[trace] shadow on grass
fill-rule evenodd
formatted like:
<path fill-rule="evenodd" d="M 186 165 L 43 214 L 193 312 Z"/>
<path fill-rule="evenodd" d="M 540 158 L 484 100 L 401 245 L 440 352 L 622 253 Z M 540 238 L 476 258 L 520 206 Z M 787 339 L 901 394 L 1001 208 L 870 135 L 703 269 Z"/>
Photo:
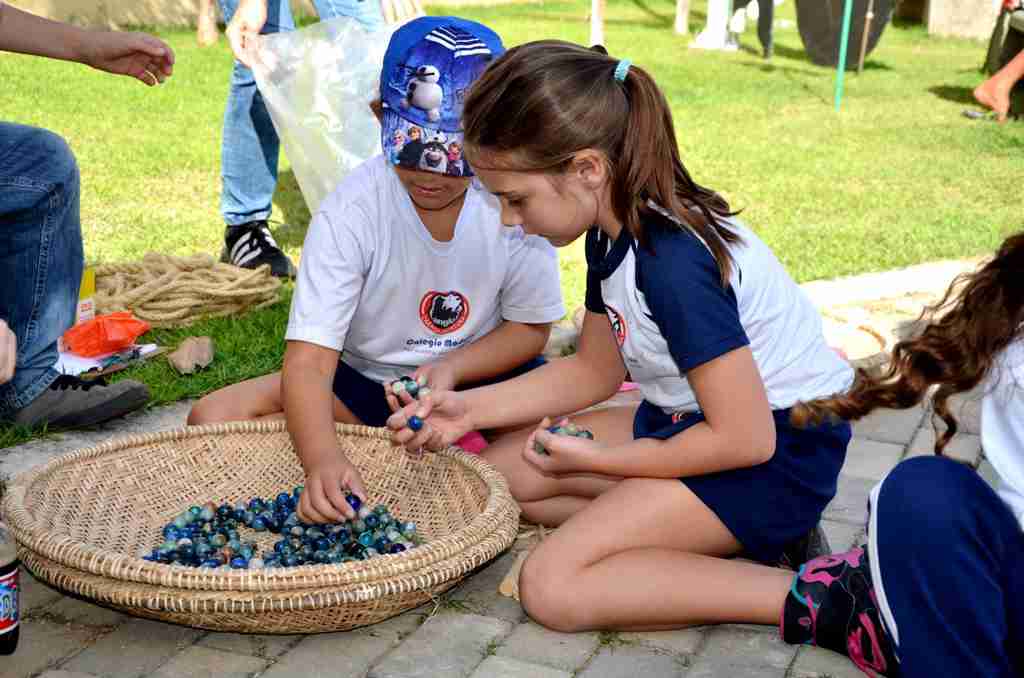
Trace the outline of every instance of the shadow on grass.
<path fill-rule="evenodd" d="M 642 0 L 633 0 L 633 4 L 639 9 L 653 19 L 665 27 L 672 27 L 674 22 L 674 16 L 659 13 L 652 8 Z"/>
<path fill-rule="evenodd" d="M 275 205 L 279 207 L 281 212 L 280 217 L 283 223 L 274 225 L 274 236 L 281 247 L 301 247 L 303 243 L 311 217 L 310 213 L 294 173 L 290 168 L 280 173 L 274 198 Z"/>
<path fill-rule="evenodd" d="M 956 103 L 964 104 L 977 105 L 972 93 L 973 89 L 969 87 L 962 86 L 942 85 L 939 85 L 928 88 L 929 92 L 942 99 Z"/>

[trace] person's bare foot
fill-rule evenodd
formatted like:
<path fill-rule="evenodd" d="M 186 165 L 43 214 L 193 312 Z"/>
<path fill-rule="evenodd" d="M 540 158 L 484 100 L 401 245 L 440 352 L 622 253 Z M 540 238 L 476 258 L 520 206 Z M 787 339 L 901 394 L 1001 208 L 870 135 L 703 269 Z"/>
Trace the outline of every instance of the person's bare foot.
<path fill-rule="evenodd" d="M 1002 123 L 1006 121 L 1009 112 L 1010 104 L 1009 92 L 1011 87 L 1006 87 L 998 78 L 993 76 L 974 89 L 973 96 L 979 103 L 995 112 L 998 122 Z"/>

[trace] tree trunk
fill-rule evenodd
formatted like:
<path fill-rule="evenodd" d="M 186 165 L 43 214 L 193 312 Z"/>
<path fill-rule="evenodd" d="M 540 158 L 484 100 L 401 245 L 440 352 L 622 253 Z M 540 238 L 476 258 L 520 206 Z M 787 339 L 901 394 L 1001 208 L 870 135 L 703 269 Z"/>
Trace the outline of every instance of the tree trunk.
<path fill-rule="evenodd" d="M 674 28 L 675 33 L 681 35 L 688 35 L 688 22 L 690 7 L 690 0 L 676 0 L 676 10 Z"/>
<path fill-rule="evenodd" d="M 604 22 L 606 0 L 591 0 L 590 33 L 590 45 L 605 45 Z"/>

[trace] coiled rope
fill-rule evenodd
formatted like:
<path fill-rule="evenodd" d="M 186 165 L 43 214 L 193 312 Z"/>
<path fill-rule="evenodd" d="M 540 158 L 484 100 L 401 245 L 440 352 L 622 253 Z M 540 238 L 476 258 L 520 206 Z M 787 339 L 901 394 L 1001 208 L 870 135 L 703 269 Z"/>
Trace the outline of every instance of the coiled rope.
<path fill-rule="evenodd" d="M 100 265 L 96 267 L 96 309 L 99 314 L 128 311 L 155 327 L 178 327 L 187 325 L 201 318 L 226 316 L 267 307 L 277 302 L 282 281 L 271 275 L 269 264 L 255 269 L 247 269 L 215 261 L 211 256 L 201 254 L 188 257 L 177 257 L 150 252 L 139 262 Z"/>

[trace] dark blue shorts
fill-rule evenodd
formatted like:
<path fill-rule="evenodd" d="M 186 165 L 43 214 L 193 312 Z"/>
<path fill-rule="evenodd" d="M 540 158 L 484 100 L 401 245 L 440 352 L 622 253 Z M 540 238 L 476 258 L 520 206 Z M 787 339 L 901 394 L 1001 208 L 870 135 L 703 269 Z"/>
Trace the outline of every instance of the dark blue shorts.
<path fill-rule="evenodd" d="M 800 538 L 817 525 L 824 510 L 836 493 L 838 476 L 844 463 L 847 446 L 852 436 L 851 426 L 844 422 L 797 428 L 790 423 L 790 409 L 773 411 L 777 437 L 776 450 L 771 460 L 757 466 L 679 479 L 713 511 L 742 545 L 745 557 L 765 563 L 776 562 L 787 545 Z M 686 415 L 676 422 L 660 408 L 646 401 L 641 402 L 634 421 L 634 438 L 666 439 L 706 420 L 702 412 Z"/>
<path fill-rule="evenodd" d="M 387 419 L 392 413 L 387 403 L 383 385 L 365 376 L 340 360 L 333 380 L 333 391 L 336 397 L 361 421 L 368 426 L 380 427 L 385 425 Z M 541 355 L 498 377 L 460 386 L 456 389 L 460 391 L 501 382 L 521 375 L 547 362 Z"/>

